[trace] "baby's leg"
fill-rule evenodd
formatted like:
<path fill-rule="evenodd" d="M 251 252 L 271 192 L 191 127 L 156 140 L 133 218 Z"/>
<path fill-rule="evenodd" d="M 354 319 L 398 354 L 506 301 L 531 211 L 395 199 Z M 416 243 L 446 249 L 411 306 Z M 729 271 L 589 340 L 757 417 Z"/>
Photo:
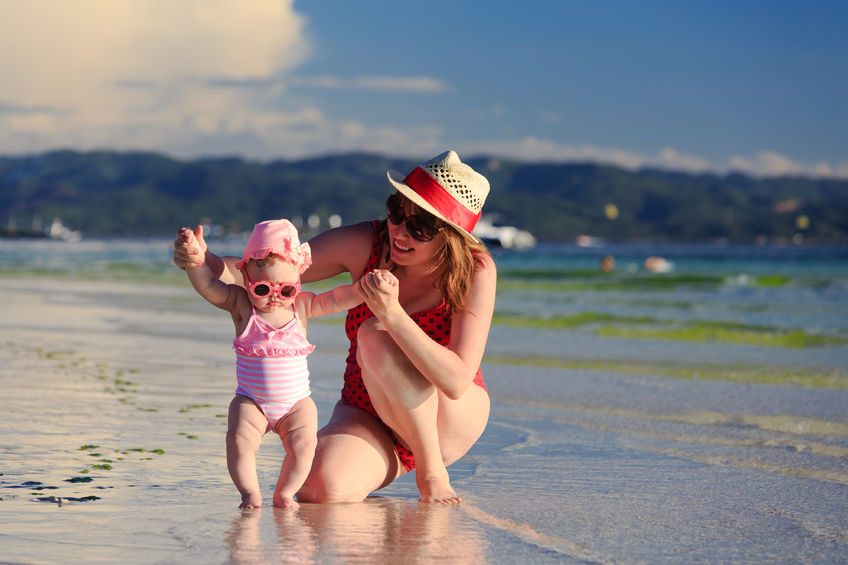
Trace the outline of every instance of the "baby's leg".
<path fill-rule="evenodd" d="M 255 454 L 261 444 L 261 440 L 268 427 L 268 421 L 262 412 L 252 400 L 242 395 L 236 395 L 230 404 L 228 418 L 228 429 L 226 438 L 228 470 L 235 485 L 243 497 L 239 508 L 245 509 L 258 508 L 262 506 L 262 499 L 256 471 Z"/>
<path fill-rule="evenodd" d="M 311 469 L 317 443 L 317 409 L 311 397 L 306 397 L 295 404 L 289 412 L 278 423 L 276 429 L 282 440 L 286 453 L 283 460 L 273 499 L 274 505 L 280 507 L 299 507 L 293 496 L 304 483 Z"/>

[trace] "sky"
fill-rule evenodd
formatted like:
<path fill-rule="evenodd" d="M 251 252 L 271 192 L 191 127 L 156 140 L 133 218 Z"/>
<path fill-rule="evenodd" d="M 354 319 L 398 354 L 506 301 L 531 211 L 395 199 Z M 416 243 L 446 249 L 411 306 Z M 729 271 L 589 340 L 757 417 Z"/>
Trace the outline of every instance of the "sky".
<path fill-rule="evenodd" d="M 848 2 L 825 0 L 513 0 L 432 0 L 426 3 L 370 0 L 0 0 L 0 154 L 19 155 L 56 149 L 154 151 L 179 157 L 234 156 L 263 161 L 358 151 L 425 159 L 452 148 L 462 156 L 485 155 L 527 161 L 610 163 L 632 170 L 649 167 L 700 173 L 738 171 L 757 176 L 802 175 L 848 179 Z"/>

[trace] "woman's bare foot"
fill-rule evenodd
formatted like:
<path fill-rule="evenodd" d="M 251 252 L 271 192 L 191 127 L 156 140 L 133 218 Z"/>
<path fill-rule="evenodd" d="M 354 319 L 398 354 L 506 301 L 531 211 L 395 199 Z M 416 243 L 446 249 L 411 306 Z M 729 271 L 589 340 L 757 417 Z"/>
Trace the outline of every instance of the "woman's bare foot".
<path fill-rule="evenodd" d="M 294 500 L 293 496 L 284 496 L 280 494 L 275 494 L 273 501 L 275 507 L 282 508 L 291 508 L 296 509 L 300 506 L 298 502 Z"/>
<path fill-rule="evenodd" d="M 242 495 L 242 501 L 239 508 L 243 510 L 262 508 L 262 496 L 258 493 L 247 493 Z"/>
<path fill-rule="evenodd" d="M 460 503 L 461 499 L 452 488 L 447 477 L 424 477 L 420 479 L 416 478 L 416 482 L 419 489 L 420 496 L 419 502 L 451 505 Z"/>

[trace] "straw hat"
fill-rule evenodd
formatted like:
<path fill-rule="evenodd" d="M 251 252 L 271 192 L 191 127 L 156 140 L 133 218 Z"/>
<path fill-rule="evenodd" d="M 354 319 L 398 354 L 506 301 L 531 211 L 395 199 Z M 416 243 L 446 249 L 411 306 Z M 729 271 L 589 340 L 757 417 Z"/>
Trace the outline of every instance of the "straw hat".
<path fill-rule="evenodd" d="M 471 234 L 481 215 L 483 205 L 490 189 L 487 179 L 462 162 L 456 152 L 448 151 L 424 163 L 405 176 L 393 170 L 387 172 L 388 179 L 399 192 L 418 206 L 456 228 L 467 238 L 475 242 L 480 241 Z"/>

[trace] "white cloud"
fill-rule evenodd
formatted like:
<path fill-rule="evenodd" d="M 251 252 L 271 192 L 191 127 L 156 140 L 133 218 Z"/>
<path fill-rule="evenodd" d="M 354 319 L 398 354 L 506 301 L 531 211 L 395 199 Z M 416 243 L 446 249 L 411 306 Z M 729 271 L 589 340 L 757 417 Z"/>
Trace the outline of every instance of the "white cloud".
<path fill-rule="evenodd" d="M 658 166 L 661 159 L 660 155 L 650 158 L 640 153 L 620 149 L 590 145 L 578 145 L 560 144 L 552 140 L 529 136 L 518 140 L 498 142 L 490 142 L 467 144 L 464 151 L 474 153 L 486 153 L 508 159 L 529 161 L 580 162 L 599 162 L 612 164 L 630 170 L 634 170 L 649 166 Z"/>
<path fill-rule="evenodd" d="M 0 0 L 0 75 L 4 78 L 0 95 L 0 151 L 33 151 L 57 146 L 168 149 L 178 140 L 226 126 L 234 110 L 250 107 L 244 93 L 209 88 L 204 82 L 211 76 L 237 81 L 257 77 L 272 77 L 298 66 L 308 54 L 309 46 L 303 34 L 303 19 L 294 12 L 291 1 L 241 0 Z"/>
<path fill-rule="evenodd" d="M 671 147 L 666 147 L 660 151 L 658 165 L 664 168 L 695 173 L 699 173 L 704 172 L 710 169 L 710 164 L 708 160 L 701 157 L 694 156 L 681 153 Z"/>
<path fill-rule="evenodd" d="M 448 90 L 443 80 L 426 76 L 305 77 L 293 74 L 311 52 L 303 19 L 288 0 L 0 0 L 0 76 L 4 77 L 0 94 L 0 153 L 36 152 L 61 147 L 81 149 L 155 150 L 185 157 L 213 154 L 237 154 L 260 159 L 301 156 L 332 151 L 366 150 L 393 153 L 438 148 L 439 127 L 368 126 L 353 120 L 331 120 L 316 106 L 291 107 L 284 97 L 287 90 L 296 87 L 435 94 Z"/>
<path fill-rule="evenodd" d="M 405 77 L 377 76 L 364 76 L 347 79 L 331 76 L 321 75 L 323 76 L 293 76 L 284 81 L 293 86 L 301 86 L 326 89 L 343 89 L 376 91 L 399 92 L 439 93 L 446 90 L 446 84 L 439 79 L 425 76 Z"/>
<path fill-rule="evenodd" d="M 732 156 L 725 165 L 715 163 L 706 158 L 683 153 L 671 147 L 664 148 L 655 155 L 607 147 L 561 144 L 549 139 L 542 139 L 530 136 L 518 140 L 461 144 L 460 151 L 467 154 L 489 154 L 507 159 L 530 161 L 577 162 L 592 162 L 609 164 L 630 170 L 637 170 L 645 168 L 656 168 L 693 173 L 711 172 L 721 174 L 736 171 L 759 177 L 772 177 L 788 175 L 803 175 L 816 177 L 848 179 L 848 161 L 832 165 L 825 162 L 805 164 L 771 151 L 760 151 L 754 157 Z"/>
<path fill-rule="evenodd" d="M 811 176 L 825 178 L 848 178 L 848 162 L 841 162 L 833 165 L 826 162 L 820 162 L 809 164 L 802 163 L 773 151 L 760 151 L 754 157 L 734 156 L 729 159 L 727 169 L 757 176 L 774 177 L 778 176 L 797 175 Z"/>

